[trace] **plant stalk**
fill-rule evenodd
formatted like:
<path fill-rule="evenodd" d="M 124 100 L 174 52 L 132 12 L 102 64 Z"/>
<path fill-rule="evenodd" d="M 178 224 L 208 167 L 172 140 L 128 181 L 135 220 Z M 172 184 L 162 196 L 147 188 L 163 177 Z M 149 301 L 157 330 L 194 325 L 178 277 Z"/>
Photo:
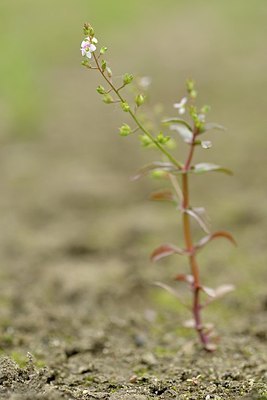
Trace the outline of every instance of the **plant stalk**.
<path fill-rule="evenodd" d="M 195 323 L 195 328 L 197 332 L 205 350 L 209 351 L 208 345 L 209 343 L 209 336 L 204 332 L 202 322 L 201 315 L 200 292 L 201 289 L 199 273 L 199 269 L 194 251 L 194 247 L 191 230 L 190 217 L 186 211 L 190 206 L 190 200 L 188 180 L 189 171 L 191 167 L 191 162 L 193 157 L 195 145 L 195 139 L 198 133 L 197 127 L 194 129 L 188 157 L 184 166 L 169 153 L 142 124 L 130 107 L 128 112 L 131 116 L 140 130 L 148 137 L 169 160 L 173 165 L 183 172 L 182 175 L 182 193 L 183 197 L 182 201 L 183 219 L 183 226 L 185 246 L 189 254 L 189 262 L 193 279 L 192 289 L 193 293 L 192 312 Z M 105 74 L 100 65 L 99 60 L 93 52 L 94 60 L 96 64 L 96 69 L 98 69 L 104 79 L 111 88 L 108 93 L 113 90 L 121 103 L 127 103 L 120 93 L 120 90 L 125 86 L 123 85 L 117 89 L 109 78 Z"/>
<path fill-rule="evenodd" d="M 195 144 L 194 143 L 197 131 L 195 131 L 190 148 L 189 154 L 187 160 L 183 169 L 182 180 L 182 186 L 183 200 L 182 204 L 183 216 L 183 224 L 184 238 L 186 249 L 190 254 L 189 256 L 189 262 L 193 279 L 192 287 L 193 295 L 192 308 L 192 312 L 194 319 L 195 324 L 195 328 L 199 336 L 201 342 L 205 350 L 209 351 L 208 345 L 209 343 L 209 337 L 205 333 L 203 329 L 201 314 L 200 293 L 201 288 L 199 272 L 199 268 L 194 251 L 194 247 L 191 230 L 190 217 L 186 211 L 190 206 L 190 197 L 188 181 L 188 172 L 191 166 L 191 162 L 193 157 Z"/>

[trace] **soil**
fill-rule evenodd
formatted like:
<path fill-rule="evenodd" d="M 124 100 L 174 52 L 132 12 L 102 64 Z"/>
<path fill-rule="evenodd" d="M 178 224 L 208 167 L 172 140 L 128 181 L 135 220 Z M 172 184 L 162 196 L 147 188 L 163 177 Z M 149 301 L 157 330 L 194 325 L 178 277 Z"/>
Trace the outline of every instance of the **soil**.
<path fill-rule="evenodd" d="M 164 205 L 151 206 L 145 199 L 147 192 L 146 183 L 131 183 L 127 180 L 143 156 L 133 153 L 120 161 L 117 155 L 127 152 L 128 145 L 118 141 L 113 148 L 109 138 L 88 139 L 88 134 L 81 133 L 74 137 L 72 128 L 68 131 L 69 120 L 67 115 L 63 128 L 64 140 L 56 134 L 54 128 L 46 130 L 52 133 L 28 140 L 8 139 L 1 148 L 1 197 L 0 201 L 1 239 L 0 326 L 0 398 L 14 400 L 106 399 L 117 400 L 179 399 L 186 400 L 267 399 L 267 356 L 266 352 L 267 334 L 266 323 L 267 301 L 260 278 L 255 278 L 255 286 L 250 285 L 248 267 L 238 274 L 235 267 L 229 267 L 227 280 L 238 285 L 241 274 L 242 292 L 229 295 L 206 313 L 215 324 L 221 338 L 217 352 L 207 354 L 199 346 L 194 333 L 182 326 L 183 320 L 190 317 L 172 297 L 152 284 L 157 279 L 169 283 L 175 272 L 177 259 L 158 266 L 152 266 L 148 259 L 148 252 L 168 235 L 168 226 L 172 235 L 178 227 L 172 216 L 173 211 L 165 211 Z M 238 203 L 236 208 L 232 208 L 231 227 L 246 239 L 248 223 L 252 233 L 259 222 L 253 215 L 245 221 L 240 218 L 240 208 Z M 209 254 L 204 278 L 221 281 L 225 274 L 219 262 L 217 271 L 213 273 L 210 265 L 217 254 L 222 261 L 225 250 L 225 246 L 221 252 Z M 101 141 L 102 148 L 109 149 L 105 158 L 95 151 L 94 142 Z M 232 263 L 243 264 L 243 260 L 235 262 L 233 253 L 227 253 Z M 102 120 L 104 131 L 108 128 Z"/>

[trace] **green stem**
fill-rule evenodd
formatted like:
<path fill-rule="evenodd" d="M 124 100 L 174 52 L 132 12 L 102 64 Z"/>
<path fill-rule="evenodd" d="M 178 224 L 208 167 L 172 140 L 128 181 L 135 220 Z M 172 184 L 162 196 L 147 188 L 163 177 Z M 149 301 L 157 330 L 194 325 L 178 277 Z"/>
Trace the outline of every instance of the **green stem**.
<path fill-rule="evenodd" d="M 179 169 L 183 168 L 182 164 L 178 161 L 159 143 L 158 142 L 149 131 L 145 129 L 145 128 L 135 114 L 131 109 L 129 109 L 129 113 L 137 125 L 141 130 L 158 148 L 169 160 L 169 161 Z M 93 56 L 98 69 L 102 76 L 116 94 L 122 103 L 126 103 L 126 101 L 121 95 L 118 91 L 122 88 L 121 86 L 118 90 L 114 85 L 107 77 L 101 67 L 97 58 L 93 52 Z"/>

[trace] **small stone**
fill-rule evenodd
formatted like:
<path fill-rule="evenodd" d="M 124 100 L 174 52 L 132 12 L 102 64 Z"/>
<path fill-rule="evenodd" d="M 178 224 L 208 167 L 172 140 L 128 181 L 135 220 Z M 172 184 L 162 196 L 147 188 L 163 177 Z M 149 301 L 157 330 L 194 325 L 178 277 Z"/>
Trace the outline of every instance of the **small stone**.
<path fill-rule="evenodd" d="M 138 379 L 138 376 L 134 374 L 134 375 L 131 376 L 129 380 L 130 383 L 136 383 Z"/>
<path fill-rule="evenodd" d="M 134 341 L 136 346 L 138 347 L 142 347 L 144 346 L 146 342 L 146 338 L 145 335 L 141 334 L 138 334 L 134 336 Z"/>
<path fill-rule="evenodd" d="M 141 362 L 149 366 L 155 366 L 157 363 L 157 361 L 155 357 L 152 353 L 147 353 L 142 356 Z"/>
<path fill-rule="evenodd" d="M 144 313 L 145 319 L 149 322 L 155 322 L 157 315 L 157 314 L 154 310 L 150 309 L 146 309 Z"/>

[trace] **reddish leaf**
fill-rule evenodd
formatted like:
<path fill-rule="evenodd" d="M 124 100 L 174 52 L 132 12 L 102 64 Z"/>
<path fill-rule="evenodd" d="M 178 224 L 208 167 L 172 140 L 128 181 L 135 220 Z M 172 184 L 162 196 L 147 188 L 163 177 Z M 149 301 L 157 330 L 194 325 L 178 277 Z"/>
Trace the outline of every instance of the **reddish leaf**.
<path fill-rule="evenodd" d="M 151 195 L 149 197 L 150 200 L 159 201 L 171 201 L 171 202 L 175 201 L 175 197 L 172 191 L 168 189 L 164 189 L 151 193 Z"/>
<path fill-rule="evenodd" d="M 178 274 L 174 279 L 178 281 L 181 281 L 191 284 L 194 282 L 194 279 L 192 275 L 186 274 Z"/>
<path fill-rule="evenodd" d="M 195 248 L 198 249 L 202 248 L 203 247 L 209 242 L 214 239 L 222 237 L 228 239 L 232 244 L 237 245 L 237 244 L 232 235 L 229 233 L 225 231 L 218 231 L 214 233 L 203 238 L 196 244 Z"/>
<path fill-rule="evenodd" d="M 183 255 L 188 253 L 186 251 L 171 244 L 164 244 L 155 249 L 152 253 L 150 259 L 151 257 L 151 261 L 155 262 L 163 258 L 173 254 L 178 254 Z"/>

